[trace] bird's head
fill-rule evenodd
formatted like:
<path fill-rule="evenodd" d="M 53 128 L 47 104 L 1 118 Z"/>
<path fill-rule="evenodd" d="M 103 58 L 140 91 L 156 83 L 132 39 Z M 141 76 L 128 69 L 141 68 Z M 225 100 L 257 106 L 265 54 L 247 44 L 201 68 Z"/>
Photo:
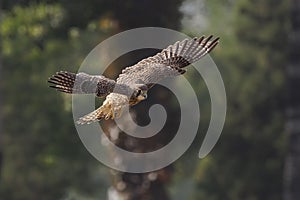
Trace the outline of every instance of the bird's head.
<path fill-rule="evenodd" d="M 147 98 L 147 94 L 148 88 L 145 84 L 136 84 L 134 88 L 134 93 L 133 91 L 132 97 L 139 101 L 145 100 Z"/>

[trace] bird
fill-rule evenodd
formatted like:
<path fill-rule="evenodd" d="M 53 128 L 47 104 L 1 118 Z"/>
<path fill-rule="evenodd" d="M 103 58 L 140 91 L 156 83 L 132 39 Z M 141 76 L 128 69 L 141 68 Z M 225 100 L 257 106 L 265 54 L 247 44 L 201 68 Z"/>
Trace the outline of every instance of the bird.
<path fill-rule="evenodd" d="M 219 37 L 213 38 L 215 36 L 211 35 L 207 37 L 204 36 L 185 39 L 167 47 L 155 55 L 144 59 L 140 61 L 135 65 L 124 68 L 115 81 L 102 75 L 90 75 L 84 72 L 76 73 L 61 71 L 57 72 L 48 79 L 50 86 L 58 91 L 71 94 L 93 94 L 100 98 L 105 98 L 103 104 L 98 108 L 90 113 L 83 116 L 78 119 L 77 124 L 88 124 L 99 121 L 103 119 L 105 120 L 119 118 L 126 106 L 133 106 L 146 99 L 148 90 L 161 80 L 165 78 L 178 76 L 184 74 L 186 71 L 185 67 L 197 61 L 210 52 L 219 44 Z"/>

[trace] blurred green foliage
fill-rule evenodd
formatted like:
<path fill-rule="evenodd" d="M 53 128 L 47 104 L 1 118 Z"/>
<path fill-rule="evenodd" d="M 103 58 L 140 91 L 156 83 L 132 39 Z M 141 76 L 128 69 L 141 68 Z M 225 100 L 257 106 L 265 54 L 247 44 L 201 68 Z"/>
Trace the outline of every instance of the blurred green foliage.
<path fill-rule="evenodd" d="M 178 10 L 182 0 L 170 1 L 122 1 L 118 0 L 108 1 L 72 1 L 68 0 L 58 1 L 15 1 L 4 0 L 3 5 L 4 12 L 0 26 L 2 62 L 0 85 L 2 102 L 3 129 L 1 149 L 3 157 L 0 185 L 0 199 L 105 199 L 107 189 L 109 185 L 107 175 L 109 170 L 92 158 L 81 143 L 74 127 L 69 96 L 59 94 L 47 88 L 47 78 L 58 70 L 76 71 L 87 54 L 95 45 L 112 34 L 125 29 L 143 26 L 166 26 L 170 28 L 179 29 L 181 14 Z M 221 43 L 212 54 L 223 76 L 228 98 L 228 114 L 225 127 L 220 140 L 211 154 L 203 160 L 196 160 L 199 145 L 197 141 L 184 156 L 177 162 L 170 190 L 172 194 L 178 194 L 177 199 L 187 196 L 191 199 L 223 200 L 256 200 L 281 199 L 283 170 L 283 162 L 285 154 L 286 138 L 284 134 L 284 89 L 286 82 L 284 72 L 287 56 L 286 36 L 289 29 L 289 1 L 277 0 L 242 0 L 230 1 L 204 0 L 206 11 L 207 29 L 194 32 L 186 26 L 184 31 L 196 35 L 206 32 L 221 36 Z M 199 84 L 198 90 L 202 91 L 201 99 L 205 108 L 201 110 L 205 126 L 209 118 L 209 101 L 204 84 Z M 199 77 L 192 77 L 196 83 Z M 170 99 L 161 97 L 165 102 Z M 206 128 L 201 126 L 200 132 Z"/>
<path fill-rule="evenodd" d="M 1 199 L 46 199 L 58 199 L 66 195 L 69 189 L 76 188 L 81 192 L 90 194 L 97 193 L 105 193 L 105 188 L 90 187 L 95 184 L 99 187 L 107 184 L 101 179 L 95 179 L 95 170 L 97 166 L 97 162 L 93 160 L 82 145 L 72 123 L 72 116 L 70 110 L 70 97 L 65 96 L 68 103 L 64 104 L 63 96 L 48 88 L 47 78 L 58 70 L 57 66 L 66 66 L 63 68 L 73 71 L 80 65 L 84 57 L 98 40 L 107 36 L 99 30 L 80 30 L 75 28 L 69 29 L 68 39 L 54 38 L 53 34 L 62 21 L 65 11 L 58 5 L 50 5 L 38 4 L 33 6 L 23 8 L 19 6 L 14 7 L 10 13 L 5 15 L 1 24 L 2 52 L 2 76 L 1 86 L 4 104 L 3 109 L 4 121 L 3 148 L 3 165 L 0 190 L 2 195 Z"/>
<path fill-rule="evenodd" d="M 228 101 L 228 110 L 225 127 L 219 143 L 209 157 L 199 162 L 199 166 L 196 172 L 198 185 L 195 199 L 206 199 L 210 200 L 221 199 L 247 199 L 252 200 L 265 199 L 282 199 L 282 191 L 283 169 L 286 143 L 286 136 L 284 132 L 285 119 L 284 114 L 285 83 L 285 69 L 287 62 L 287 36 L 289 29 L 289 1 L 255 0 L 240 0 L 235 4 L 231 11 L 235 13 L 233 17 L 231 31 L 224 32 L 223 38 L 225 38 L 226 46 L 221 42 L 220 49 L 216 52 L 215 57 L 218 65 L 221 69 L 227 91 Z"/>

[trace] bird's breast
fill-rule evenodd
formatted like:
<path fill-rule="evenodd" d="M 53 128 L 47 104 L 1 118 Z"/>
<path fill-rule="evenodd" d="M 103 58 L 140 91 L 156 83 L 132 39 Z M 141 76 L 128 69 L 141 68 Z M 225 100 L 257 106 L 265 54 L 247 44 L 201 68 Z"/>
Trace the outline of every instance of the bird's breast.
<path fill-rule="evenodd" d="M 137 98 L 130 98 L 129 103 L 131 106 L 138 104 L 141 100 Z"/>

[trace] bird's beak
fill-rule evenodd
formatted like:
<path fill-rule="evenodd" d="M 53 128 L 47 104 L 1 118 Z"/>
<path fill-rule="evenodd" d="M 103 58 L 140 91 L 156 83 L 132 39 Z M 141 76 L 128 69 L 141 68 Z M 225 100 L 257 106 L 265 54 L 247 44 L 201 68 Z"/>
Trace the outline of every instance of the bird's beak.
<path fill-rule="evenodd" d="M 138 100 L 141 101 L 146 99 L 147 98 L 147 94 L 142 94 L 138 96 Z"/>

